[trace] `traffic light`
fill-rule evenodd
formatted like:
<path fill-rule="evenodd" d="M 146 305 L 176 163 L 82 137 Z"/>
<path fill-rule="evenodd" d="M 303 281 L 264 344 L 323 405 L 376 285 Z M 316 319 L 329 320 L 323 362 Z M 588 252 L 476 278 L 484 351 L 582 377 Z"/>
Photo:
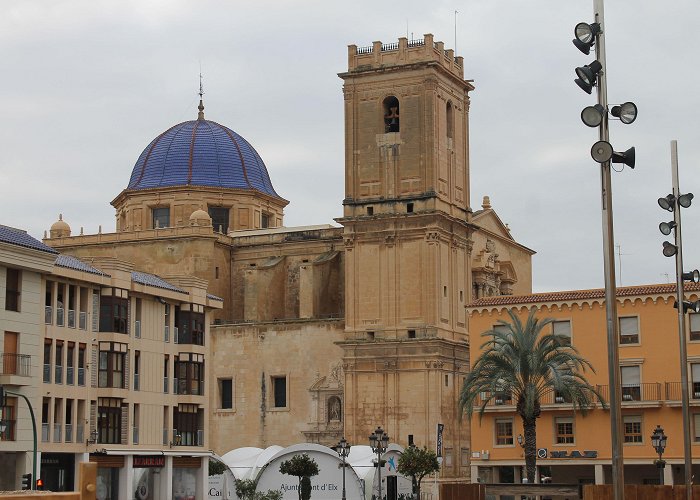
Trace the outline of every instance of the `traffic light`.
<path fill-rule="evenodd" d="M 32 475 L 31 473 L 27 473 L 22 475 L 22 490 L 31 490 L 32 488 Z"/>
<path fill-rule="evenodd" d="M 36 480 L 36 490 L 43 490 L 44 482 L 43 484 L 43 479 L 40 478 Z"/>

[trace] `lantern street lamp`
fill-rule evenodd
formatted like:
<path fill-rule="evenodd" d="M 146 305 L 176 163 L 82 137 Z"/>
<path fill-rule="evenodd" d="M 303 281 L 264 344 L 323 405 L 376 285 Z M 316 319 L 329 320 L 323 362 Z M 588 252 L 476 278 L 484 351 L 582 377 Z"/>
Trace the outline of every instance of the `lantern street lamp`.
<path fill-rule="evenodd" d="M 666 462 L 661 458 L 667 445 L 667 437 L 664 432 L 663 428 L 658 424 L 651 437 L 651 442 L 653 447 L 660 457 L 655 462 L 655 463 L 659 470 L 659 484 L 664 485 L 664 470 Z"/>
<path fill-rule="evenodd" d="M 336 446 L 335 450 L 338 454 L 342 460 L 343 473 L 342 476 L 342 500 L 346 500 L 346 485 L 345 478 L 346 459 L 350 452 L 351 447 L 344 437 L 343 437 Z"/>
<path fill-rule="evenodd" d="M 369 436 L 370 445 L 373 452 L 377 454 L 378 499 L 381 500 L 382 498 L 381 469 L 382 468 L 381 461 L 381 455 L 386 452 L 388 446 L 389 436 L 380 426 Z"/>

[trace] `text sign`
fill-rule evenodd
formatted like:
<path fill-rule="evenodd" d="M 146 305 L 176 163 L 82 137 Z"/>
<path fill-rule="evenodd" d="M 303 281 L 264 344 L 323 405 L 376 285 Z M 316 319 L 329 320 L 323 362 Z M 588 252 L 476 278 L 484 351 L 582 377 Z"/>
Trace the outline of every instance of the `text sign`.
<path fill-rule="evenodd" d="M 141 468 L 156 467 L 165 467 L 165 456 L 143 456 L 135 455 L 133 458 L 133 467 Z"/>

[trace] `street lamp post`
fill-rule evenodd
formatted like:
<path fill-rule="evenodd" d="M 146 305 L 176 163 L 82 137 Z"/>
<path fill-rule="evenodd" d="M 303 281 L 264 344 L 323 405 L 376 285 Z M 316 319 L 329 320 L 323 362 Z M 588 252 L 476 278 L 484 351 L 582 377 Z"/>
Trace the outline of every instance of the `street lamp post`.
<path fill-rule="evenodd" d="M 377 454 L 378 499 L 378 500 L 382 500 L 381 468 L 381 455 L 386 452 L 388 446 L 389 436 L 380 426 L 369 436 L 370 445 L 373 452 Z"/>
<path fill-rule="evenodd" d="M 658 454 L 659 458 L 655 462 L 659 470 L 659 484 L 664 485 L 664 474 L 665 462 L 662 458 L 668 439 L 664 432 L 663 428 L 658 424 L 651 437 L 651 442 L 653 447 Z"/>
<path fill-rule="evenodd" d="M 344 437 L 343 437 L 336 446 L 335 450 L 342 459 L 343 474 L 342 475 L 342 500 L 346 500 L 346 479 L 345 475 L 346 463 L 346 459 L 350 452 L 351 447 Z"/>

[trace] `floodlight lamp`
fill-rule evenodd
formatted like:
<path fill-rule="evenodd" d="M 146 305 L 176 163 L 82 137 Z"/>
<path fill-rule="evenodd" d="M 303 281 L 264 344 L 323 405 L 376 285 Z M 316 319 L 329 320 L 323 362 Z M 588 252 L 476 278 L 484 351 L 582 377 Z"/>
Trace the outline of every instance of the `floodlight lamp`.
<path fill-rule="evenodd" d="M 620 105 L 613 106 L 610 111 L 612 116 L 619 118 L 622 123 L 627 124 L 631 124 L 636 120 L 638 112 L 637 106 L 632 102 L 626 102 Z"/>
<path fill-rule="evenodd" d="M 581 113 L 581 118 L 584 124 L 590 127 L 596 127 L 601 124 L 606 112 L 604 106 L 597 104 L 592 106 L 588 106 L 583 109 Z"/>
<path fill-rule="evenodd" d="M 587 44 L 591 44 L 595 41 L 595 36 L 601 32 L 599 23 L 590 24 L 583 22 L 576 24 L 574 32 L 576 39 L 582 43 Z"/>
<path fill-rule="evenodd" d="M 697 269 L 694 270 L 689 272 L 685 272 L 681 275 L 683 280 L 686 281 L 690 281 L 694 283 L 699 283 L 700 281 L 700 271 Z"/>
<path fill-rule="evenodd" d="M 676 227 L 676 223 L 674 221 L 670 221 L 668 222 L 663 222 L 659 224 L 659 229 L 662 234 L 666 235 L 670 235 L 671 231 Z"/>
<path fill-rule="evenodd" d="M 622 163 L 634 169 L 635 165 L 635 148 L 631 146 L 627 151 L 623 152 L 613 152 L 611 159 L 613 163 Z"/>
<path fill-rule="evenodd" d="M 675 202 L 675 198 L 673 194 L 670 194 L 665 197 L 659 198 L 657 201 L 661 208 L 670 212 L 674 211 Z"/>
<path fill-rule="evenodd" d="M 612 147 L 609 142 L 603 141 L 598 141 L 592 146 L 591 151 L 591 155 L 594 160 L 599 163 L 604 163 L 610 160 L 613 155 L 613 151 Z"/>
<path fill-rule="evenodd" d="M 673 244 L 667 241 L 663 241 L 663 248 L 662 252 L 665 257 L 673 257 L 677 252 L 678 248 Z"/>
<path fill-rule="evenodd" d="M 583 91 L 590 95 L 592 93 L 593 85 L 588 84 L 584 82 L 581 79 L 577 78 L 574 81 Z"/>
<path fill-rule="evenodd" d="M 687 194 L 683 194 L 678 197 L 678 203 L 681 207 L 685 208 L 689 208 L 691 206 L 692 200 L 695 196 L 691 193 L 685 193 Z"/>
<path fill-rule="evenodd" d="M 596 78 L 598 74 L 602 70 L 602 66 L 600 62 L 595 60 L 589 64 L 581 67 L 577 67 L 575 71 L 578 78 L 588 85 L 594 85 Z"/>
<path fill-rule="evenodd" d="M 684 302 L 684 312 L 689 310 L 694 313 L 700 313 L 700 301 L 695 301 L 693 302 Z"/>

